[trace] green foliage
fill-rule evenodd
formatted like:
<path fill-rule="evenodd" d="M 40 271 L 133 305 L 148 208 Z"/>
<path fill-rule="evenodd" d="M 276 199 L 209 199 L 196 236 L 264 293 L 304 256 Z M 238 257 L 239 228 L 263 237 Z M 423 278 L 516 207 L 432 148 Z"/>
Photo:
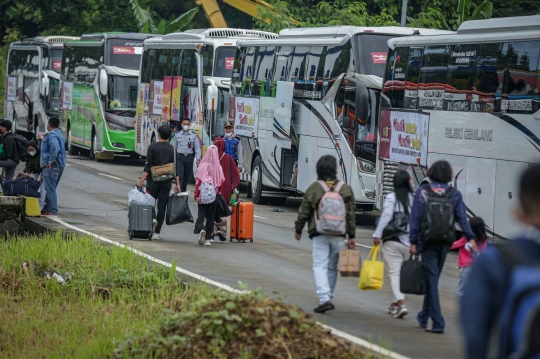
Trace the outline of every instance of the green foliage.
<path fill-rule="evenodd" d="M 420 28 L 427 28 L 447 30 L 451 30 L 446 21 L 442 13 L 439 10 L 429 7 L 426 12 L 422 12 L 418 14 L 416 18 L 407 17 L 407 27 Z"/>
<path fill-rule="evenodd" d="M 188 26 L 198 11 L 197 7 L 191 9 L 181 15 L 168 23 L 165 19 L 161 19 L 157 27 L 156 26 L 149 11 L 140 6 L 138 0 L 129 0 L 133 10 L 134 15 L 138 22 L 138 27 L 142 33 L 153 33 L 162 35 L 182 30 L 183 29 Z"/>
<path fill-rule="evenodd" d="M 485 0 L 480 4 L 476 6 L 471 15 L 471 5 L 470 0 L 458 0 L 458 5 L 457 9 L 458 17 L 456 28 L 463 22 L 469 20 L 476 20 L 487 19 L 491 18 L 493 7 L 492 3 L 488 0 Z"/>

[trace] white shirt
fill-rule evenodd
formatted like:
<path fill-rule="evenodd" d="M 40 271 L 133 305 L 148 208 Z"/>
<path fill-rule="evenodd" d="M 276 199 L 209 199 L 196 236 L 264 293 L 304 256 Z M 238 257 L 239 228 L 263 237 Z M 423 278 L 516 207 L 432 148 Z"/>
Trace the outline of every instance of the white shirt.
<path fill-rule="evenodd" d="M 404 212 L 404 209 L 402 205 L 399 201 L 396 201 L 395 191 L 387 195 L 384 202 L 383 207 L 383 211 L 380 217 L 379 222 L 375 231 L 373 234 L 373 238 L 381 238 L 384 228 L 389 224 L 392 219 L 395 212 Z M 409 233 L 398 235 L 400 242 L 407 246 L 410 246 Z M 409 196 L 409 206 L 408 210 L 410 215 L 414 197 L 412 193 Z M 407 228 L 409 231 L 409 224 Z"/>

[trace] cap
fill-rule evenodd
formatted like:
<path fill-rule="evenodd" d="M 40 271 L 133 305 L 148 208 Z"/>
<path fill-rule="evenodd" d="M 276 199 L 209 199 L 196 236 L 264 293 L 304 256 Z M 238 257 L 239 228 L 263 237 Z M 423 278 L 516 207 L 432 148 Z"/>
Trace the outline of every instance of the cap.
<path fill-rule="evenodd" d="M 226 123 L 225 122 L 224 128 L 230 127 L 234 127 L 233 126 L 229 121 Z"/>

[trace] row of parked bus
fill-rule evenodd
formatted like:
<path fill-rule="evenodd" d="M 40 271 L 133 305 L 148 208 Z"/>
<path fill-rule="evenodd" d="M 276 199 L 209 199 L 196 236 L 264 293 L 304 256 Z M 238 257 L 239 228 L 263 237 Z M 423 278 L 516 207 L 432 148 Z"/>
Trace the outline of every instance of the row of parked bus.
<path fill-rule="evenodd" d="M 249 194 L 256 203 L 283 203 L 290 195 L 301 195 L 316 178 L 315 164 L 320 155 L 331 154 L 338 158 L 340 178 L 353 186 L 359 210 L 370 210 L 381 206 L 384 195 L 390 190 L 393 173 L 399 168 L 407 168 L 419 183 L 428 164 L 443 158 L 451 163 L 455 172 L 454 185 L 462 191 L 470 214 L 483 217 L 493 236 L 507 238 L 516 227 L 509 212 L 515 201 L 518 174 L 540 156 L 540 16 L 464 22 L 456 32 L 395 27 L 358 27 L 352 26 L 286 29 L 277 34 L 253 30 L 231 29 L 192 30 L 162 36 L 119 33 L 81 35 L 79 39 L 56 37 L 30 39 L 12 44 L 8 60 L 5 117 L 15 123 L 16 130 L 32 136 L 45 131 L 47 116 L 60 116 L 70 154 L 85 153 L 97 160 L 109 159 L 116 155 L 145 156 L 148 145 L 157 139 L 157 127 L 190 117 L 204 149 L 223 132 L 223 125 L 230 120 L 241 140 L 244 160 L 241 178 L 249 183 Z"/>

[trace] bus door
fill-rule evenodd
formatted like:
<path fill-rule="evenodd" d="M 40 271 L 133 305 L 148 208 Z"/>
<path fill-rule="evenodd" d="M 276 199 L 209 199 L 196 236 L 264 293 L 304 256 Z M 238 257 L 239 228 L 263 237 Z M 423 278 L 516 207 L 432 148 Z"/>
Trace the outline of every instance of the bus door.
<path fill-rule="evenodd" d="M 266 138 L 267 147 L 265 151 L 270 158 L 266 159 L 279 169 L 279 177 L 280 187 L 288 187 L 297 188 L 298 160 L 298 144 L 292 122 L 292 118 L 294 86 L 293 82 L 278 81 L 277 86 L 273 117 L 271 123 L 267 124 L 272 133 L 272 138 Z"/>

